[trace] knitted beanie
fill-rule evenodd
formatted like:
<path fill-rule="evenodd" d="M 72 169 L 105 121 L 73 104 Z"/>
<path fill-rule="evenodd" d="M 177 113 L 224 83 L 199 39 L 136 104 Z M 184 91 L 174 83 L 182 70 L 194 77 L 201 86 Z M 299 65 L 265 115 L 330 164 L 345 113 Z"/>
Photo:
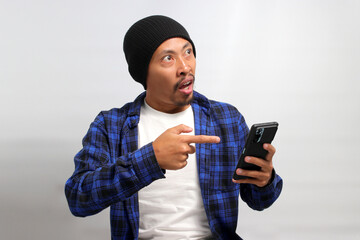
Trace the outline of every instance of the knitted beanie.
<path fill-rule="evenodd" d="M 149 63 L 153 54 L 160 45 L 165 41 L 171 38 L 178 37 L 184 38 L 192 44 L 194 54 L 196 57 L 195 47 L 188 33 L 184 27 L 176 21 L 166 16 L 154 15 L 155 16 L 150 16 L 140 20 L 131 26 L 124 37 L 123 48 L 128 65 L 128 69 L 134 80 L 142 84 L 146 90 L 146 81 Z"/>

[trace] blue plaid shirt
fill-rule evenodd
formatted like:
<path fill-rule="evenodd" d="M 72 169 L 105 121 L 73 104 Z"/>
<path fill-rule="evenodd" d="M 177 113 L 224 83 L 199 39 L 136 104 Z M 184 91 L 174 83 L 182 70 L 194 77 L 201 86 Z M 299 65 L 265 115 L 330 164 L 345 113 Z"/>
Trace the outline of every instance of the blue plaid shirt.
<path fill-rule="evenodd" d="M 158 166 L 151 142 L 138 150 L 138 131 L 137 126 L 139 122 L 140 109 L 145 97 L 145 91 L 134 102 L 126 104 L 123 107 L 101 112 L 95 119 L 83 140 L 83 149 L 74 157 L 75 171 L 65 184 L 65 192 L 71 212 L 76 216 L 86 216 L 95 214 L 110 206 L 111 228 L 112 239 L 137 239 L 139 226 L 138 191 L 158 179 L 166 177 L 166 173 Z M 196 154 L 201 192 L 210 228 L 215 239 L 241 239 L 236 233 L 238 214 L 238 194 L 252 208 L 256 210 L 262 210 L 270 206 L 278 197 L 282 188 L 282 180 L 276 173 L 270 184 L 263 188 L 248 184 L 236 184 L 232 182 L 232 176 L 249 131 L 244 119 L 235 107 L 227 104 L 209 100 L 195 91 L 192 105 L 194 113 L 196 135 L 215 135 L 221 137 L 221 142 L 217 144 L 196 144 Z"/>

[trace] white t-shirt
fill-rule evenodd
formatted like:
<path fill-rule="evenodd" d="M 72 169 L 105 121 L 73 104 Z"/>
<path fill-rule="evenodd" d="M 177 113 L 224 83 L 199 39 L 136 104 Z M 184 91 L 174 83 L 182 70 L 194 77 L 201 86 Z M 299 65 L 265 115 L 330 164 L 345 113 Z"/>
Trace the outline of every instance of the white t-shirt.
<path fill-rule="evenodd" d="M 211 233 L 201 197 L 196 160 L 196 154 L 189 154 L 188 163 L 184 168 L 177 170 L 166 170 L 165 179 L 160 179 L 153 182 L 149 185 L 138 192 L 139 196 L 139 210 L 140 216 L 139 235 L 139 239 L 203 239 L 211 235 Z M 180 113 L 170 114 L 160 112 L 152 108 L 145 102 L 141 108 L 139 125 L 138 126 L 139 148 L 153 141 L 166 130 L 180 124 L 184 124 L 194 129 L 194 118 L 193 111 L 191 107 Z M 194 131 L 187 134 L 194 135 Z"/>

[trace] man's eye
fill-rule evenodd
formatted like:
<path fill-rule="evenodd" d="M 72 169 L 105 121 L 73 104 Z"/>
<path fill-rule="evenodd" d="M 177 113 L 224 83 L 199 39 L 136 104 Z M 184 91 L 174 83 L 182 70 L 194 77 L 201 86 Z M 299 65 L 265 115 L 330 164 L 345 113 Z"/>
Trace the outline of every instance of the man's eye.
<path fill-rule="evenodd" d="M 186 52 L 187 55 L 189 55 L 193 52 L 192 51 L 191 49 L 187 49 Z"/>
<path fill-rule="evenodd" d="M 173 58 L 169 55 L 167 56 L 165 56 L 162 60 L 166 62 L 170 62 L 172 59 Z"/>

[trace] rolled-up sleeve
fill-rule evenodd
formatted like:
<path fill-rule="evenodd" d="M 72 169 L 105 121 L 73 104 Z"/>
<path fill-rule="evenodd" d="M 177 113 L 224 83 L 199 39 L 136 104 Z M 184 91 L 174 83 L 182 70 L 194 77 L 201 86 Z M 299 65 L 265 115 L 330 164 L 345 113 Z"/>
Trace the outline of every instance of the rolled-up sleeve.
<path fill-rule="evenodd" d="M 243 201 L 246 202 L 249 207 L 255 210 L 261 211 L 271 206 L 276 200 L 279 196 L 282 190 L 283 182 L 280 176 L 273 171 L 274 176 L 273 180 L 269 184 L 264 187 L 259 187 L 255 185 L 251 184 L 241 184 L 240 190 L 240 194 Z"/>

